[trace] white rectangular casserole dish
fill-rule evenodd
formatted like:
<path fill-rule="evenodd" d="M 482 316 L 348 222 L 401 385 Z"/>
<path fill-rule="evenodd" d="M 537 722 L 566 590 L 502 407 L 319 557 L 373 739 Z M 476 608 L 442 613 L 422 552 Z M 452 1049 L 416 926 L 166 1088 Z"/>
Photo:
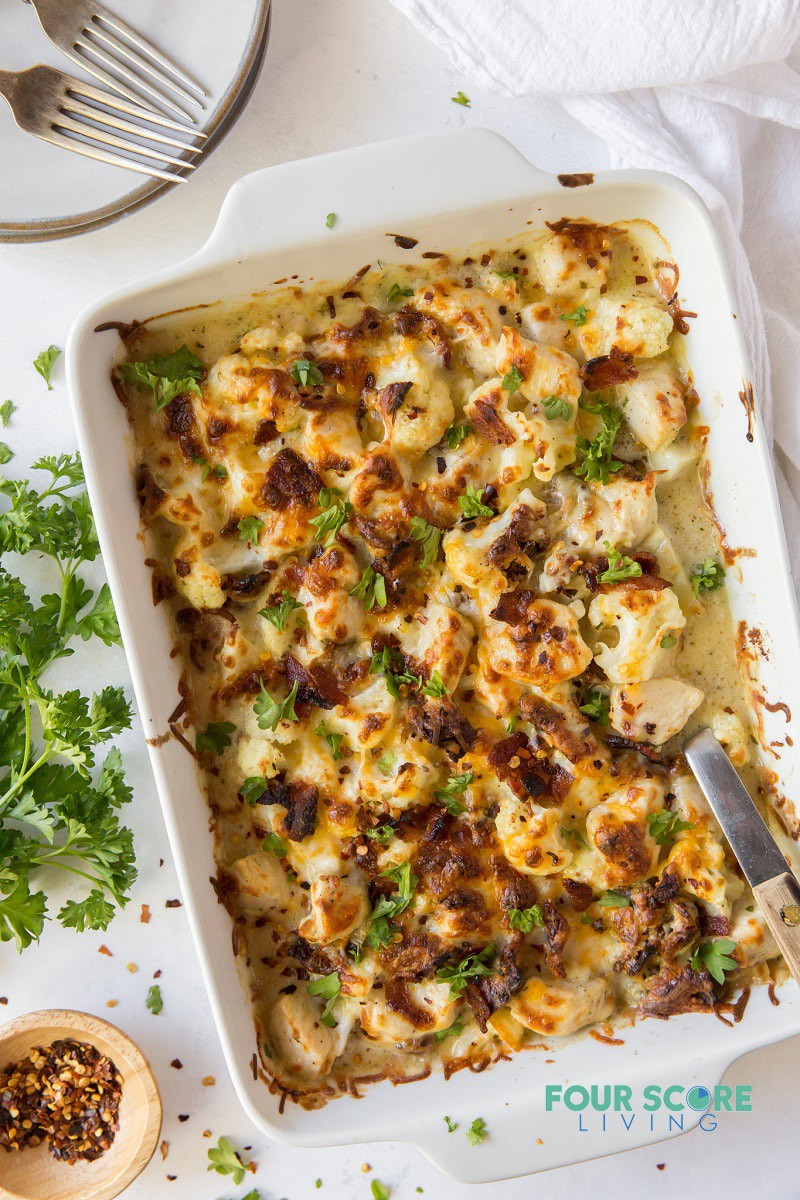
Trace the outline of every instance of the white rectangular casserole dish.
<path fill-rule="evenodd" d="M 478 1075 L 460 1071 L 448 1083 L 439 1075 L 406 1087 L 378 1084 L 361 1100 L 344 1097 L 315 1112 L 286 1105 L 250 1073 L 255 1037 L 250 1005 L 233 963 L 230 919 L 208 882 L 215 868 L 203 801 L 192 759 L 174 739 L 156 744 L 176 703 L 179 664 L 170 657 L 171 638 L 161 609 L 153 609 L 150 570 L 144 565 L 137 504 L 130 479 L 127 420 L 108 378 L 120 345 L 114 332 L 95 333 L 100 323 L 132 321 L 201 304 L 235 301 L 287 278 L 344 279 L 370 260 L 406 262 L 427 249 L 463 248 L 568 215 L 608 222 L 636 217 L 654 221 L 670 243 L 681 270 L 680 300 L 698 315 L 688 339 L 688 353 L 709 434 L 708 453 L 717 516 L 731 546 L 752 548 L 756 556 L 740 556 L 728 577 L 734 618 L 761 632 L 746 641 L 766 764 L 775 774 L 777 792 L 791 796 L 799 773 L 790 713 L 800 712 L 800 646 L 796 608 L 768 448 L 757 415 L 751 441 L 740 393 L 747 386 L 747 365 L 720 250 L 707 212 L 689 187 L 661 173 L 629 171 L 598 175 L 592 185 L 569 190 L 531 165 L 497 134 L 473 130 L 418 137 L 274 167 L 245 177 L 231 189 L 209 242 L 190 260 L 92 305 L 71 330 L 67 351 L 69 386 L 91 498 L 163 809 L 210 998 L 234 1083 L 248 1115 L 265 1133 L 301 1147 L 385 1140 L 413 1142 L 452 1176 L 470 1182 L 497 1180 L 614 1152 L 667 1136 L 667 1124 L 609 1122 L 605 1133 L 596 1121 L 576 1139 L 577 1115 L 545 1113 L 545 1083 L 626 1083 L 636 1090 L 645 1084 L 713 1085 L 734 1060 L 752 1049 L 800 1032 L 800 997 L 791 983 L 780 991 L 780 1007 L 771 1006 L 766 988 L 755 989 L 742 1022 L 731 1028 L 705 1014 L 642 1022 L 620 1033 L 625 1045 L 609 1046 L 589 1038 L 563 1046 L 554 1056 L 530 1051 Z M 482 1115 L 492 1136 L 475 1149 L 445 1131 L 444 1112 L 464 1126 Z M 393 233 L 420 239 L 413 251 L 396 247 Z M 328 210 L 338 214 L 334 230 L 324 227 Z M 686 1111 L 684 1129 L 696 1124 L 700 1114 Z"/>

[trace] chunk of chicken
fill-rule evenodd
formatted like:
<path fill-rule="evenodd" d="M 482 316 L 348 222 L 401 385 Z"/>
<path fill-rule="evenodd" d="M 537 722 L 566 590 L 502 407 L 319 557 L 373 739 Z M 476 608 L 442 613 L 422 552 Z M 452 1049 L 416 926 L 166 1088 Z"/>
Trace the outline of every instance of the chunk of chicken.
<path fill-rule="evenodd" d="M 672 442 L 687 420 L 685 401 L 686 388 L 672 363 L 658 359 L 639 364 L 637 377 L 622 385 L 619 390 L 625 419 L 635 437 L 650 451 L 660 451 Z"/>
<path fill-rule="evenodd" d="M 609 354 L 612 348 L 639 358 L 651 358 L 665 353 L 669 347 L 669 337 L 674 327 L 671 314 L 651 297 L 620 298 L 602 295 L 592 311 L 592 319 L 579 330 L 579 339 L 587 358 Z"/>
<path fill-rule="evenodd" d="M 385 426 L 390 444 L 395 453 L 415 461 L 440 440 L 454 417 L 454 407 L 439 368 L 432 363 L 424 362 L 420 355 L 406 351 L 381 365 L 376 373 L 375 382 L 376 391 L 374 405 Z"/>
<path fill-rule="evenodd" d="M 546 689 L 581 674 L 592 660 L 592 654 L 580 634 L 577 617 L 571 607 L 541 598 L 528 600 L 514 616 L 514 623 L 487 618 L 485 627 L 490 663 L 499 673 Z"/>
<path fill-rule="evenodd" d="M 671 588 L 655 589 L 622 584 L 594 597 L 589 608 L 589 620 L 601 636 L 616 638 L 615 644 L 600 643 L 595 650 L 594 659 L 613 683 L 638 682 L 668 673 L 672 668 L 677 634 L 684 628 L 686 621 L 676 596 Z"/>
<path fill-rule="evenodd" d="M 584 982 L 575 980 L 550 980 L 534 977 L 527 982 L 519 993 L 511 999 L 508 1007 L 512 1016 L 526 1028 L 541 1035 L 567 1036 L 586 1026 L 606 1019 L 614 1009 L 613 991 L 607 981 L 601 978 L 591 978 Z"/>
<path fill-rule="evenodd" d="M 458 1003 L 451 999 L 449 983 L 434 980 L 410 981 L 401 980 L 393 995 L 383 998 L 373 995 L 360 1007 L 360 1017 L 363 1030 L 367 1037 L 382 1044 L 390 1045 L 407 1042 L 424 1035 L 439 1032 L 449 1027 L 454 1022 L 458 1007 Z"/>
<path fill-rule="evenodd" d="M 495 820 L 496 830 L 505 856 L 512 865 L 523 874 L 549 876 L 563 871 L 569 864 L 573 854 L 567 847 L 560 834 L 561 814 L 557 808 L 544 808 L 531 801 L 524 801 L 506 795 L 501 802 Z"/>
<path fill-rule="evenodd" d="M 283 1062 L 290 1071 L 304 1078 L 316 1078 L 326 1075 L 332 1065 L 336 1054 L 336 1040 L 334 1031 L 320 1022 L 322 1010 L 318 1002 L 311 998 L 303 987 L 290 994 L 280 995 L 273 1005 L 268 1019 L 269 1043 L 276 1058 Z"/>
<path fill-rule="evenodd" d="M 610 723 L 624 737 L 660 746 L 678 733 L 703 701 L 704 695 L 701 690 L 676 678 L 659 677 L 623 685 L 614 685 L 611 690 Z"/>
<path fill-rule="evenodd" d="M 546 292 L 554 294 L 568 294 L 577 296 L 588 291 L 599 292 L 608 282 L 612 251 L 610 233 L 605 227 L 582 221 L 565 221 L 559 223 L 561 228 L 539 246 L 535 258 L 539 280 Z"/>
<path fill-rule="evenodd" d="M 308 941 L 317 944 L 325 944 L 342 941 L 369 917 L 370 907 L 364 882 L 352 876 L 322 875 L 313 882 L 309 895 L 311 911 L 298 927 L 299 934 Z"/>
<path fill-rule="evenodd" d="M 237 884 L 240 903 L 245 910 L 259 913 L 278 912 L 287 908 L 291 899 L 291 888 L 285 871 L 273 853 L 260 850 L 237 860 L 229 866 L 228 873 L 233 877 Z"/>
<path fill-rule="evenodd" d="M 585 483 L 569 475 L 560 476 L 552 486 L 551 497 L 557 506 L 550 520 L 551 538 L 563 540 L 564 549 L 585 558 L 599 557 L 606 553 L 604 542 L 608 541 L 615 548 L 629 550 L 636 548 L 655 526 L 658 518 L 658 506 L 655 492 L 656 476 L 650 472 L 641 480 L 619 473 L 612 476 L 606 486 L 598 482 Z"/>

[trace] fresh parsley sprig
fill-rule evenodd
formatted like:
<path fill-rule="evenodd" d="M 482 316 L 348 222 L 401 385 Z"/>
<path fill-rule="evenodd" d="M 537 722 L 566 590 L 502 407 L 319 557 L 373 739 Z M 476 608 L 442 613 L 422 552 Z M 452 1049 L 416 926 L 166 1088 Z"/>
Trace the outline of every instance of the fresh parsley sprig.
<path fill-rule="evenodd" d="M 739 964 L 732 956 L 737 944 L 734 940 L 727 938 L 721 938 L 710 941 L 701 942 L 692 956 L 691 965 L 694 970 L 700 970 L 704 967 L 716 982 L 722 985 L 725 981 L 725 974 L 738 969 Z"/>
<path fill-rule="evenodd" d="M 534 926 L 544 926 L 544 917 L 541 905 L 535 904 L 526 909 L 513 908 L 508 910 L 506 914 L 510 927 L 525 933 L 531 932 Z"/>
<path fill-rule="evenodd" d="M 450 815 L 457 816 L 466 811 L 466 805 L 459 799 L 476 777 L 474 772 L 469 770 L 459 775 L 452 775 L 442 787 L 435 789 L 434 796 L 443 806 Z"/>
<path fill-rule="evenodd" d="M 332 545 L 339 531 L 347 521 L 352 511 L 352 505 L 344 497 L 340 489 L 324 487 L 319 491 L 318 504 L 323 511 L 316 517 L 311 518 L 310 523 L 316 530 L 317 536 L 325 547 Z"/>
<path fill-rule="evenodd" d="M 642 568 L 640 564 L 631 558 L 623 555 L 607 541 L 604 542 L 607 554 L 608 565 L 606 569 L 598 575 L 598 582 L 611 584 L 623 581 L 628 579 L 642 577 Z"/>
<path fill-rule="evenodd" d="M 579 711 L 600 725 L 608 725 L 610 716 L 610 703 L 609 696 L 600 689 L 593 689 L 587 695 L 584 702 L 580 707 Z"/>
<path fill-rule="evenodd" d="M 723 567 L 711 557 L 707 557 L 704 561 L 698 564 L 690 574 L 690 578 L 695 594 L 699 598 L 702 593 L 716 590 L 723 586 L 725 574 Z"/>
<path fill-rule="evenodd" d="M 354 588 L 350 589 L 350 594 L 355 596 L 362 601 L 367 611 L 371 611 L 376 607 L 385 608 L 388 602 L 385 577 L 370 565 L 363 570 L 360 579 Z"/>
<path fill-rule="evenodd" d="M 99 547 L 78 457 L 63 455 L 39 459 L 32 468 L 50 477 L 40 491 L 26 481 L 0 479 L 0 493 L 8 504 L 0 516 L 0 553 L 43 555 L 54 565 L 59 587 L 34 604 L 21 580 L 0 563 L 0 941 L 14 939 L 20 951 L 40 936 L 47 913 L 46 892 L 32 890 L 32 877 L 40 867 L 55 867 L 85 881 L 89 890 L 83 898 L 66 902 L 56 916 L 63 925 L 79 930 L 107 928 L 116 907 L 126 904 L 135 875 L 132 834 L 120 824 L 117 810 L 131 798 L 117 748 L 110 749 L 98 765 L 96 749 L 130 725 L 131 713 L 121 688 L 108 686 L 89 698 L 76 689 L 56 693 L 47 684 L 44 676 L 53 663 L 74 653 L 73 640 L 97 637 L 107 645 L 119 644 L 119 632 L 107 584 L 95 594 L 80 575 L 80 567 L 98 557 Z"/>
<path fill-rule="evenodd" d="M 657 812 L 648 814 L 647 819 L 650 833 L 657 845 L 665 845 L 680 833 L 695 827 L 693 823 L 685 821 L 676 814 L 668 810 L 661 810 Z"/>
<path fill-rule="evenodd" d="M 450 997 L 455 1000 L 463 993 L 470 979 L 490 975 L 491 971 L 490 965 L 495 953 L 495 944 L 489 944 L 483 951 L 469 955 L 456 964 L 447 964 L 439 969 L 436 974 L 437 979 L 450 983 Z"/>
<path fill-rule="evenodd" d="M 603 429 L 591 441 L 582 435 L 577 437 L 577 444 L 584 456 L 583 460 L 575 469 L 576 474 L 590 482 L 608 483 L 610 474 L 615 473 L 621 469 L 623 464 L 613 458 L 614 443 L 622 421 L 622 413 L 612 405 L 602 401 L 594 403 L 581 399 L 580 407 L 600 417 Z"/>
<path fill-rule="evenodd" d="M 422 562 L 423 569 L 427 568 L 437 559 L 443 531 L 430 523 L 423 517 L 413 517 L 410 526 L 410 532 L 413 539 L 421 543 L 423 553 Z"/>
<path fill-rule="evenodd" d="M 159 411 L 168 405 L 177 396 L 183 393 L 200 394 L 199 380 L 203 378 L 204 370 L 202 364 L 184 344 L 176 351 L 167 355 L 157 355 L 146 361 L 130 361 L 120 364 L 118 370 L 124 382 L 135 385 L 139 391 L 152 390 L 155 410 Z"/>
<path fill-rule="evenodd" d="M 288 591 L 284 590 L 282 594 L 282 599 L 279 603 L 267 606 L 259 610 L 259 614 L 272 624 L 280 632 L 284 632 L 288 617 L 295 611 L 304 609 L 303 604 L 295 599 Z"/>
<path fill-rule="evenodd" d="M 324 1009 L 320 1019 L 322 1024 L 333 1028 L 336 1023 L 333 1014 L 333 1007 L 341 992 L 341 986 L 338 972 L 334 971 L 329 974 L 314 980 L 307 984 L 306 989 L 310 996 L 318 996 L 326 1001 Z"/>
<path fill-rule="evenodd" d="M 481 517 L 493 517 L 495 514 L 492 508 L 482 502 L 480 495 L 474 487 L 469 485 L 464 494 L 458 498 L 458 504 L 463 514 L 465 519 L 473 519 Z"/>
<path fill-rule="evenodd" d="M 262 683 L 260 693 L 254 703 L 254 709 L 259 727 L 264 731 L 274 731 L 282 720 L 295 721 L 299 720 L 294 707 L 300 683 L 296 680 L 291 690 L 282 700 L 278 701 L 272 698 Z"/>

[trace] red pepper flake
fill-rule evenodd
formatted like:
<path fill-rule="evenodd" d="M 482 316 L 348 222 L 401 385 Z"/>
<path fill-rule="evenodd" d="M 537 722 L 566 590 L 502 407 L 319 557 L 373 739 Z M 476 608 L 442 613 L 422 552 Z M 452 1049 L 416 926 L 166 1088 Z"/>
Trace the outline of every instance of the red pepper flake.
<path fill-rule="evenodd" d="M 7 1005 L 8 1003 L 8 998 L 5 996 L 0 996 L 0 1005 Z"/>
<path fill-rule="evenodd" d="M 142 904 L 141 908 L 140 919 L 141 923 L 148 924 L 151 919 L 151 914 L 150 909 L 148 904 Z"/>
<path fill-rule="evenodd" d="M 158 979 L 162 976 L 162 971 L 163 970 L 159 969 L 154 972 L 153 977 L 154 979 Z"/>
<path fill-rule="evenodd" d="M 176 1058 L 171 1061 L 170 1066 L 178 1070 L 182 1069 L 183 1065 L 180 1059 Z"/>
<path fill-rule="evenodd" d="M 166 901 L 165 906 L 167 908 L 177 908 L 182 907 L 182 902 L 178 899 L 171 899 Z"/>
<path fill-rule="evenodd" d="M 665 1163 L 658 1163 L 660 1164 L 656 1164 L 656 1166 L 659 1171 L 663 1171 L 665 1168 Z"/>
<path fill-rule="evenodd" d="M 108 956 L 113 956 L 111 951 L 106 945 L 102 944 L 98 949 L 98 953 Z"/>

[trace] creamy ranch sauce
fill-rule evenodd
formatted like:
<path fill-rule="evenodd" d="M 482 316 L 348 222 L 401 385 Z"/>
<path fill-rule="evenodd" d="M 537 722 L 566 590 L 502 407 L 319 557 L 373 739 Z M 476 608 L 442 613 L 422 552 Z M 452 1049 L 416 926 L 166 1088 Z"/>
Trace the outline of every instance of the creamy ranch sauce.
<path fill-rule="evenodd" d="M 201 774 L 212 810 L 221 898 L 234 916 L 234 946 L 253 997 L 262 1069 L 308 1106 L 372 1077 L 413 1078 L 439 1062 L 448 1071 L 571 1034 L 595 1022 L 709 1006 L 720 993 L 694 952 L 722 935 L 737 941 L 738 984 L 768 977 L 773 948 L 727 847 L 678 754 L 688 734 L 712 723 L 754 792 L 748 720 L 725 589 L 695 598 L 687 572 L 719 551 L 699 487 L 688 352 L 666 309 L 678 278 L 660 234 L 643 222 L 613 227 L 569 224 L 445 258 L 374 268 L 357 281 L 286 285 L 228 311 L 220 305 L 155 321 L 128 336 L 126 358 L 139 361 L 187 346 L 207 369 L 199 395 L 187 393 L 156 415 L 150 391 L 125 388 L 149 552 L 158 564 L 154 587 L 173 613 L 187 696 L 186 735 L 230 721 L 227 743 L 200 753 Z M 596 405 L 624 414 L 613 448 L 623 468 L 592 484 L 575 473 L 605 423 Z M 285 699 L 291 680 L 318 671 L 314 699 L 269 730 L 255 716 L 260 698 Z M 329 547 L 311 522 L 324 511 L 320 483 L 348 498 L 348 519 Z M 657 747 L 655 761 L 605 742 L 614 729 L 577 709 L 600 692 L 619 734 Z M 386 605 L 352 594 L 369 565 L 387 582 Z M 625 567 L 639 554 L 642 580 L 601 581 L 614 549 Z M 445 534 L 424 568 L 412 517 Z M 648 701 L 649 722 L 629 698 L 653 682 L 680 690 Z M 288 595 L 295 603 L 280 631 L 260 614 Z M 610 364 L 623 378 L 592 390 L 591 363 Z M 296 361 L 321 365 L 321 382 L 297 374 Z M 655 840 L 652 821 L 674 819 L 679 828 Z M 261 523 L 253 544 L 239 534 L 246 516 Z M 445 431 L 468 421 L 473 430 L 456 446 Z M 464 512 L 457 501 L 471 490 L 483 510 Z"/>

